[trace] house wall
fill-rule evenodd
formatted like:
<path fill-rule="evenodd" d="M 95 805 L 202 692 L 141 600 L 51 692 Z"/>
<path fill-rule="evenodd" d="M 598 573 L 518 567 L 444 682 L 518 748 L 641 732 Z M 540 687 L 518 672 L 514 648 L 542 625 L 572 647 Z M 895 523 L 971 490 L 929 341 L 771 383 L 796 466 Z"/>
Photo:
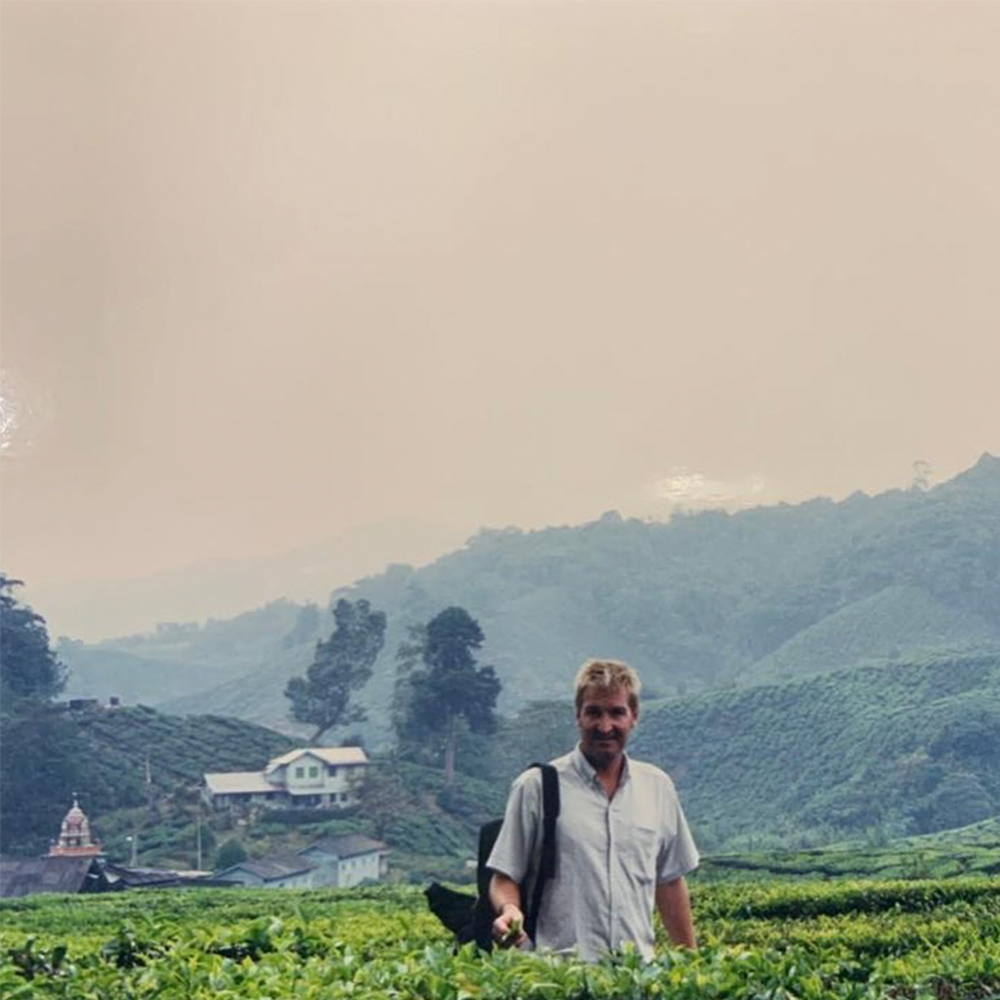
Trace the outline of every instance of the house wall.
<path fill-rule="evenodd" d="M 212 795 L 208 793 L 206 788 L 203 798 L 216 809 L 234 806 L 265 805 L 275 807 L 287 805 L 291 803 L 290 797 L 283 791 L 260 793 L 227 793 Z"/>
<path fill-rule="evenodd" d="M 320 796 L 320 805 L 348 805 L 356 801 L 356 788 L 367 765 L 362 764 L 342 765 L 330 765 L 319 758 L 306 754 L 290 764 L 284 765 L 273 774 L 271 780 L 277 780 L 284 784 L 293 799 L 315 795 Z"/>
<path fill-rule="evenodd" d="M 238 870 L 232 872 L 226 873 L 225 878 L 228 881 L 234 881 L 246 886 L 259 887 L 264 885 L 264 880 L 250 872 L 242 870 Z"/>
<path fill-rule="evenodd" d="M 338 885 L 342 887 L 352 887 L 367 879 L 378 880 L 380 876 L 379 856 L 376 851 L 368 854 L 340 860 L 338 864 Z"/>
<path fill-rule="evenodd" d="M 323 877 L 330 880 L 315 884 L 342 887 L 352 887 L 367 879 L 378 880 L 386 874 L 386 864 L 380 862 L 380 852 L 375 852 L 344 859 L 336 858 L 319 849 L 308 849 L 299 855 L 312 863 L 321 866 L 317 871 L 325 873 Z"/>

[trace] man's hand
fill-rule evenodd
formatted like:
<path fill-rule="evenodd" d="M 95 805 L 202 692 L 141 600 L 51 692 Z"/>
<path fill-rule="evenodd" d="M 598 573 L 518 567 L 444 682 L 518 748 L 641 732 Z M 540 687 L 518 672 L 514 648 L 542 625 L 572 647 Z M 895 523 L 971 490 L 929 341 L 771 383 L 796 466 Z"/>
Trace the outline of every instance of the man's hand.
<path fill-rule="evenodd" d="M 524 928 L 524 916 L 519 907 L 512 903 L 504 903 L 499 914 L 492 925 L 492 934 L 495 941 L 503 948 L 514 947 L 520 947 L 529 941 Z"/>

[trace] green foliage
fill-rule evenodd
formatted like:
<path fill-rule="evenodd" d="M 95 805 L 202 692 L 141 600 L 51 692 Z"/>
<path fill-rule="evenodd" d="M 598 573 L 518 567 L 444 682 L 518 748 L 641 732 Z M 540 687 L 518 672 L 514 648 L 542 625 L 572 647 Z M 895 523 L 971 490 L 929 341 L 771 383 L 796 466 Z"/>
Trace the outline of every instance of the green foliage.
<path fill-rule="evenodd" d="M 248 856 L 243 844 L 237 839 L 232 838 L 222 843 L 217 852 L 214 864 L 214 870 L 226 869 L 246 860 Z"/>
<path fill-rule="evenodd" d="M 61 691 L 65 683 L 65 669 L 51 650 L 45 620 L 31 608 L 18 602 L 11 591 L 23 583 L 0 573 L 0 699 L 10 708 L 10 703 L 25 699 L 44 701 L 51 699 Z"/>
<path fill-rule="evenodd" d="M 188 1000 L 248 1000 L 294 996 L 310 1000 L 409 998 L 424 1000 L 655 1000 L 876 1000 L 893 997 L 979 1000 L 1000 991 L 1000 888 L 994 880 L 970 879 L 947 882 L 697 886 L 692 897 L 702 946 L 696 951 L 669 950 L 660 934 L 655 959 L 647 964 L 627 947 L 590 966 L 564 957 L 501 950 L 485 957 L 470 946 L 459 949 L 428 911 L 418 888 L 302 891 L 214 890 L 127 893 L 85 899 L 70 907 L 59 897 L 5 901 L 0 908 L 0 991 L 6 997 L 129 1000 L 138 997 L 184 997 Z"/>
<path fill-rule="evenodd" d="M 291 702 L 291 713 L 294 720 L 316 726 L 311 742 L 317 742 L 330 728 L 362 721 L 366 718 L 366 711 L 358 705 L 351 705 L 351 694 L 363 688 L 370 678 L 373 666 L 384 644 L 386 616 L 373 610 L 365 599 L 353 603 L 341 598 L 334 607 L 335 630 L 327 641 L 317 643 L 315 658 L 309 667 L 305 678 L 295 677 L 288 682 L 284 693 Z"/>
<path fill-rule="evenodd" d="M 58 822 L 70 802 L 80 775 L 79 752 L 82 747 L 73 728 L 49 701 L 63 688 L 66 670 L 51 650 L 45 620 L 29 607 L 18 602 L 11 591 L 21 583 L 0 573 L 0 740 L 4 749 L 0 757 L 0 845 L 6 852 L 13 845 L 38 837 L 42 823 L 48 823 L 50 836 L 58 830 Z M 50 794 L 38 797 L 40 787 Z"/>
<path fill-rule="evenodd" d="M 422 629 L 414 629 L 411 643 L 401 646 L 398 656 L 400 669 L 397 691 L 396 723 L 402 752 L 413 754 L 413 750 L 436 736 L 443 742 L 446 784 L 453 781 L 460 721 L 474 734 L 492 734 L 496 726 L 494 710 L 502 686 L 492 666 L 477 667 L 474 652 L 480 649 L 484 640 L 482 629 L 463 607 L 450 607 L 439 613 Z"/>

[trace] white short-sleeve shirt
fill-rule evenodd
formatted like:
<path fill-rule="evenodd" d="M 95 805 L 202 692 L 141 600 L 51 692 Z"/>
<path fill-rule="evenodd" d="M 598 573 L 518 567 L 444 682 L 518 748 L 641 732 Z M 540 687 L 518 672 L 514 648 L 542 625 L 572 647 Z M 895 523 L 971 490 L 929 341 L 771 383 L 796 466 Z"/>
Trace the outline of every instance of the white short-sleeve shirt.
<path fill-rule="evenodd" d="M 652 957 L 654 945 L 653 913 L 656 884 L 672 881 L 697 868 L 699 857 L 672 781 L 660 768 L 626 757 L 620 783 L 614 797 L 609 801 L 594 769 L 578 748 L 552 762 L 559 775 L 561 808 L 557 828 L 556 876 L 546 884 L 536 931 L 536 945 L 540 950 L 573 951 L 589 962 L 631 941 L 646 958 Z M 523 908 L 528 909 L 528 889 L 541 845 L 542 787 L 540 770 L 533 768 L 521 774 L 512 785 L 501 830 L 487 865 L 522 886 Z"/>

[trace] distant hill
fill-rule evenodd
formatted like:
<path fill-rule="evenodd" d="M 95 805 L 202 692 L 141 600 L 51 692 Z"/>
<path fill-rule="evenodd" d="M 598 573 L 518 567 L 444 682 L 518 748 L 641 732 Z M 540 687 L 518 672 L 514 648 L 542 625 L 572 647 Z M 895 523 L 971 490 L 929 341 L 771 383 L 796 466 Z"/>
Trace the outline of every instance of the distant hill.
<path fill-rule="evenodd" d="M 254 722 L 274 721 L 291 733 L 303 732 L 272 709 L 255 712 L 256 703 L 261 701 L 259 689 L 243 679 L 266 663 L 268 672 L 299 674 L 310 664 L 321 617 L 320 609 L 314 604 L 299 605 L 281 599 L 230 620 L 198 623 L 163 623 L 154 631 L 91 645 L 63 637 L 58 647 L 59 658 L 71 668 L 65 693 L 69 697 L 118 697 L 128 704 L 140 703 L 169 709 L 170 703 L 187 692 L 200 693 L 235 680 L 235 688 L 247 703 L 241 711 L 227 705 L 222 713 Z M 218 699 L 204 702 L 197 695 L 183 714 L 211 712 Z"/>
<path fill-rule="evenodd" d="M 695 829 L 706 844 L 748 850 L 777 846 L 821 844 L 864 834 L 886 837 L 926 833 L 967 825 L 1000 814 L 1000 648 L 975 654 L 852 669 L 793 682 L 718 693 L 648 706 L 632 741 L 636 756 L 659 764 L 674 776 Z"/>
<path fill-rule="evenodd" d="M 462 604 L 480 621 L 487 638 L 482 659 L 495 665 L 504 685 L 501 709 L 510 714 L 532 700 L 562 697 L 578 663 L 591 654 L 625 658 L 641 669 L 651 695 L 704 691 L 737 683 L 768 683 L 879 660 L 1000 643 L 1000 459 L 985 454 L 973 468 L 931 490 L 895 490 L 872 497 L 858 492 L 840 503 L 823 499 L 727 514 L 715 512 L 676 516 L 667 523 L 649 523 L 609 514 L 590 524 L 525 532 L 515 529 L 483 530 L 460 549 L 421 569 L 398 565 L 332 595 L 368 599 L 390 618 L 386 648 L 362 697 L 372 716 L 364 735 L 375 746 L 388 737 L 388 709 L 395 678 L 394 652 L 410 625 L 426 621 L 447 605 Z M 63 655 L 72 668 L 75 691 L 107 695 L 111 684 L 170 711 L 230 714 L 289 730 L 284 684 L 309 664 L 316 639 L 328 636 L 333 620 L 313 607 L 281 602 L 229 622 L 216 622 L 181 633 L 113 640 L 96 647 L 68 644 Z M 172 697 L 149 671 L 147 695 L 127 665 L 116 675 L 109 655 L 115 652 L 206 668 L 196 673 L 174 669 Z M 108 653 L 98 685 L 100 653 Z M 214 653 L 206 660 L 204 645 L 210 639 Z M 255 621 L 253 642 L 243 634 Z"/>

